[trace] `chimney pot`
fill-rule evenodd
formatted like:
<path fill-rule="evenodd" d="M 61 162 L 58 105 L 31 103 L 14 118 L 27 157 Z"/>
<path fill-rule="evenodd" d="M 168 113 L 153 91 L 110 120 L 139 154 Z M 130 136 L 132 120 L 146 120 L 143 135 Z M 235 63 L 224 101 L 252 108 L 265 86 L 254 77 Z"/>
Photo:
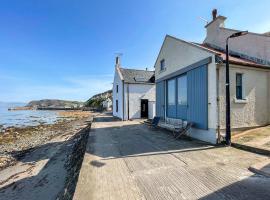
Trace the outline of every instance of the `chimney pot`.
<path fill-rule="evenodd" d="M 217 9 L 213 9 L 212 12 L 212 17 L 213 19 L 211 20 L 215 20 L 217 17 Z"/>
<path fill-rule="evenodd" d="M 120 66 L 120 57 L 118 56 L 116 56 L 116 61 L 115 59 L 116 64 L 115 62 L 116 66 Z"/>

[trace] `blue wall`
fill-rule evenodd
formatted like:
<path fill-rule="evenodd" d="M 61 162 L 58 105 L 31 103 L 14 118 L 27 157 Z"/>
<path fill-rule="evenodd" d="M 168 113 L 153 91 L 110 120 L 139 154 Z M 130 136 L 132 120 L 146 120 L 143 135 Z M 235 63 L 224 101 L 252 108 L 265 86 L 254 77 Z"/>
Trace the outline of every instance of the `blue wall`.
<path fill-rule="evenodd" d="M 161 81 L 161 82 L 156 83 L 156 116 L 161 117 L 161 119 L 164 119 L 165 115 L 165 95 L 166 97 L 165 92 L 165 81 Z"/>
<path fill-rule="evenodd" d="M 207 65 L 203 65 L 191 70 L 187 72 L 187 106 L 179 105 L 177 103 L 177 80 L 176 82 L 176 105 L 167 106 L 167 116 L 171 118 L 177 118 L 186 120 L 191 121 L 196 128 L 204 129 L 208 129 L 208 84 L 207 79 L 208 81 Z M 163 80 L 165 81 L 158 82 L 156 86 L 156 111 L 157 115 L 164 119 L 165 100 L 166 96 L 165 89 L 167 80 Z M 176 81 L 179 76 L 175 77 Z"/>
<path fill-rule="evenodd" d="M 187 120 L 193 122 L 195 127 L 203 129 L 207 129 L 208 127 L 208 81 L 207 64 L 192 70 L 187 73 L 188 83 L 188 103 L 187 116 Z"/>

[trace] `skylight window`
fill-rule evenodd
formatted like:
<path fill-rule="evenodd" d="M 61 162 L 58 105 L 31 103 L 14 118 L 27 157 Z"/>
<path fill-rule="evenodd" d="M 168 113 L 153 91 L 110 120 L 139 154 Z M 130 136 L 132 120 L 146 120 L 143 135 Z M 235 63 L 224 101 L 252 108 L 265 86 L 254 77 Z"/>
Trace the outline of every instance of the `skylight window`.
<path fill-rule="evenodd" d="M 144 82 L 145 80 L 145 78 L 143 77 L 136 77 L 134 78 L 136 82 Z"/>

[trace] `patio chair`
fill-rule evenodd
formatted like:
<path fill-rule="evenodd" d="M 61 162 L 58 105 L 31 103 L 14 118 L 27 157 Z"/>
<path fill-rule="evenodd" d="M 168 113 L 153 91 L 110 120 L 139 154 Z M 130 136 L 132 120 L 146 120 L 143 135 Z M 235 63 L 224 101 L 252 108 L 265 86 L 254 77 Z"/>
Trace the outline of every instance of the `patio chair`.
<path fill-rule="evenodd" d="M 192 123 L 191 122 L 187 122 L 185 126 L 183 122 L 182 125 L 182 127 L 180 128 L 175 130 L 174 135 L 175 139 L 177 139 L 182 136 L 185 135 L 187 135 L 187 131 L 192 127 Z"/>
<path fill-rule="evenodd" d="M 156 115 L 152 120 L 147 123 L 150 128 L 157 128 L 158 124 L 160 120 L 160 117 L 156 117 Z"/>

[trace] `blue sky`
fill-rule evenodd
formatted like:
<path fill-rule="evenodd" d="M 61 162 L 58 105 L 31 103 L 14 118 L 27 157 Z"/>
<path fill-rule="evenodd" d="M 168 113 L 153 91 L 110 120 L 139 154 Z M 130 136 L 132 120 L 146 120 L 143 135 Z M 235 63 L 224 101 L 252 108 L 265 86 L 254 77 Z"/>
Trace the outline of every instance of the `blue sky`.
<path fill-rule="evenodd" d="M 202 42 L 205 36 L 204 22 L 199 17 L 211 20 L 211 10 L 217 7 L 218 13 L 227 17 L 226 27 L 262 33 L 270 30 L 270 0 L 261 1 L 249 0 L 238 1 L 232 0 L 206 0 L 202 1 L 188 0 L 166 0 L 162 1 L 152 0 L 116 0 L 112 1 L 98 0 L 24 0 L 2 0 L 0 8 L 0 101 L 16 101 L 25 102 L 35 99 L 51 98 L 77 100 L 85 100 L 96 93 L 104 91 L 112 87 L 114 68 L 114 59 L 116 51 L 123 53 L 122 62 L 123 67 L 140 68 L 152 68 L 165 35 L 169 34 L 189 41 Z"/>

